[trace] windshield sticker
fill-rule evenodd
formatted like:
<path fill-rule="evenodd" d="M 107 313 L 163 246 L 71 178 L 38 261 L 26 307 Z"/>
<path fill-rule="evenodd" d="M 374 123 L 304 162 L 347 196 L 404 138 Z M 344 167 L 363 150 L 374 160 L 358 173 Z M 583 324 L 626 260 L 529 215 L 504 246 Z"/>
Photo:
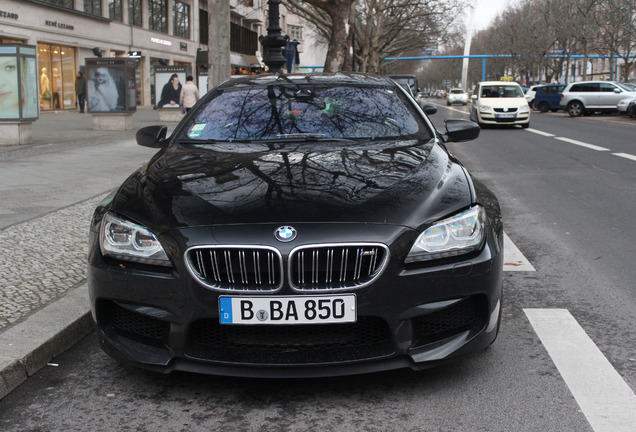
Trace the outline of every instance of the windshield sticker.
<path fill-rule="evenodd" d="M 189 132 L 188 135 L 191 138 L 193 138 L 201 136 L 206 126 L 206 124 L 195 124 Z"/>

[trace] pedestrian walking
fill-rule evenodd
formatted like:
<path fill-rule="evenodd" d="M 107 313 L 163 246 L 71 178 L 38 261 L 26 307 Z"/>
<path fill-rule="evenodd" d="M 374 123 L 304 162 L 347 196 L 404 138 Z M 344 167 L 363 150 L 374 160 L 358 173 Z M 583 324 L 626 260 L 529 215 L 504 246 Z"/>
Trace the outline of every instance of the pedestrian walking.
<path fill-rule="evenodd" d="M 75 85 L 75 89 L 77 97 L 80 113 L 84 113 L 86 97 L 86 80 L 82 71 L 78 71 L 76 75 Z"/>
<path fill-rule="evenodd" d="M 193 81 L 193 76 L 190 75 L 186 77 L 186 83 L 183 87 L 180 96 L 180 104 L 184 107 L 186 112 L 189 112 L 199 99 L 199 94 L 198 89 Z"/>

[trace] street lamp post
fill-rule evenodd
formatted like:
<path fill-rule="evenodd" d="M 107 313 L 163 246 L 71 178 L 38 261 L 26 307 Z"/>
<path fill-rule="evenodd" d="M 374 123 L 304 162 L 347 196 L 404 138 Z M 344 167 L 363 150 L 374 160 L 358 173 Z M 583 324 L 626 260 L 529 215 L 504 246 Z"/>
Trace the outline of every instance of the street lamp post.
<path fill-rule="evenodd" d="M 289 40 L 289 35 L 282 35 L 282 30 L 279 23 L 279 6 L 282 0 L 268 0 L 268 13 L 269 25 L 267 29 L 267 36 L 260 36 L 259 39 L 265 50 L 265 56 L 264 61 L 270 72 L 275 73 L 281 72 L 286 60 L 282 53 L 282 49 Z"/>

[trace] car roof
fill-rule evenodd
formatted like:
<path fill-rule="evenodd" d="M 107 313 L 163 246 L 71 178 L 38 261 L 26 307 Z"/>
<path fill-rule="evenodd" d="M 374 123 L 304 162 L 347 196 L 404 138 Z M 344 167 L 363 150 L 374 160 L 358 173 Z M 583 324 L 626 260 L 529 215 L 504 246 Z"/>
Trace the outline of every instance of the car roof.
<path fill-rule="evenodd" d="M 619 82 L 614 81 L 596 80 L 589 80 L 587 81 L 578 81 L 570 83 L 569 85 L 578 84 L 597 83 L 604 83 L 619 84 Z"/>
<path fill-rule="evenodd" d="M 480 82 L 477 84 L 484 85 L 515 85 L 520 86 L 517 82 L 511 81 L 482 81 L 484 82 Z"/>
<path fill-rule="evenodd" d="M 232 87 L 251 86 L 265 86 L 274 84 L 285 85 L 303 84 L 326 85 L 332 84 L 371 85 L 392 86 L 396 85 L 393 80 L 386 76 L 360 73 L 348 73 L 336 72 L 338 73 L 276 74 L 271 74 L 249 75 L 231 79 L 226 81 L 219 86 L 220 89 Z"/>

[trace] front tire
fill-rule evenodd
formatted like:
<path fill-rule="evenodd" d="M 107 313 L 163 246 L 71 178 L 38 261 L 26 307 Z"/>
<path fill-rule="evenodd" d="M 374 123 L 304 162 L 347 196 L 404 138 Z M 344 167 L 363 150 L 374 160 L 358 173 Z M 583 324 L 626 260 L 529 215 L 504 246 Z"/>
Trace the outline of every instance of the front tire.
<path fill-rule="evenodd" d="M 522 128 L 525 129 L 529 128 L 529 122 L 525 124 L 521 124 Z"/>
<path fill-rule="evenodd" d="M 584 107 L 582 103 L 578 101 L 572 101 L 574 102 L 570 102 L 567 106 L 567 110 L 568 114 L 572 117 L 577 117 L 582 115 L 585 111 Z"/>

